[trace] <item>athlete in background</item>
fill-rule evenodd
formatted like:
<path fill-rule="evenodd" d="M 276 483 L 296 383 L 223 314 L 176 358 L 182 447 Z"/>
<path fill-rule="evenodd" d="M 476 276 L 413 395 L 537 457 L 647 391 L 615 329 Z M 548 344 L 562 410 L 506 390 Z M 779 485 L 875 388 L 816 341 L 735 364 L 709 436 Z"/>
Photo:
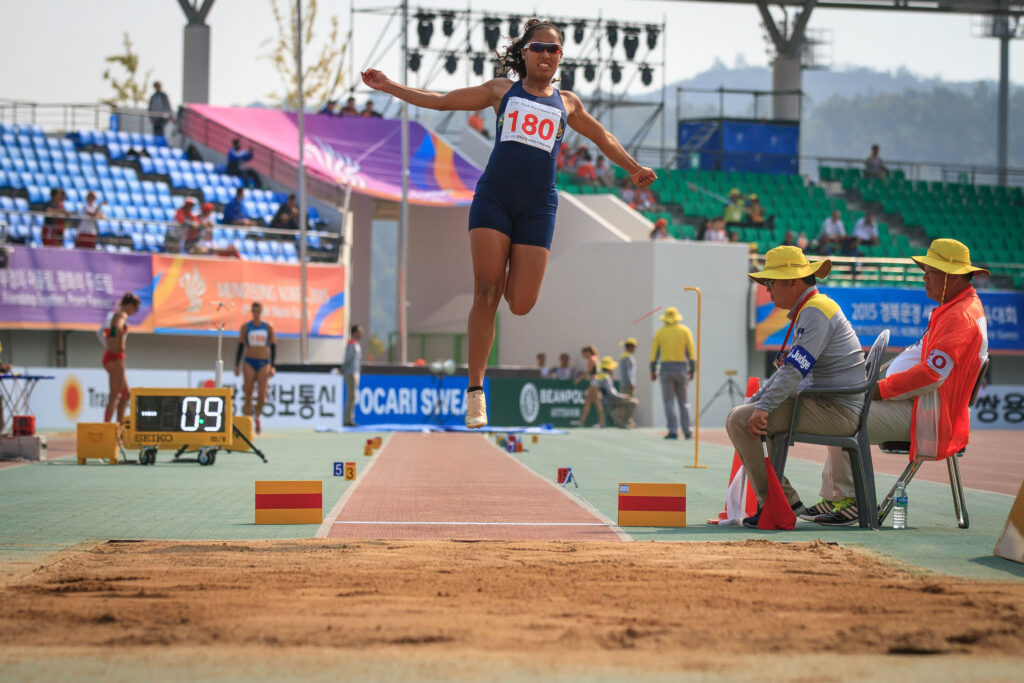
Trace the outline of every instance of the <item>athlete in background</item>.
<path fill-rule="evenodd" d="M 128 292 L 123 295 L 118 308 L 110 314 L 100 333 L 106 348 L 102 358 L 102 364 L 109 376 L 109 392 L 103 420 L 108 423 L 116 413 L 116 423 L 121 424 L 128 403 L 129 391 L 126 375 L 125 351 L 126 337 L 128 332 L 127 319 L 138 312 L 142 303 L 135 294 Z"/>
<path fill-rule="evenodd" d="M 474 296 L 468 322 L 468 382 L 466 427 L 479 428 L 487 424 L 483 384 L 486 363 L 493 343 L 495 313 L 503 294 L 513 315 L 526 315 L 537 301 L 548 260 L 558 200 L 555 178 L 557 153 L 567 125 L 594 142 L 606 157 L 626 170 L 637 186 L 648 187 L 658 176 L 649 168 L 641 166 L 599 122 L 588 114 L 577 95 L 554 88 L 555 74 L 562 58 L 563 32 L 553 24 L 532 18 L 501 56 L 501 65 L 505 73 L 513 72 L 520 79 L 496 78 L 478 86 L 458 89 L 445 94 L 417 89 L 396 83 L 377 70 L 369 69 L 361 74 L 365 85 L 427 109 L 477 111 L 491 106 L 497 113 L 495 144 L 485 170 L 478 183 L 469 215 L 469 237 L 474 277 Z"/>
<path fill-rule="evenodd" d="M 261 416 L 266 397 L 269 380 L 275 373 L 276 341 L 272 325 L 261 319 L 263 308 L 261 302 L 253 302 L 251 309 L 252 319 L 241 326 L 239 343 L 236 354 L 235 375 L 242 374 L 244 395 L 243 414 L 254 416 L 255 433 L 261 433 Z M 258 388 L 254 411 L 252 398 L 254 386 Z"/>

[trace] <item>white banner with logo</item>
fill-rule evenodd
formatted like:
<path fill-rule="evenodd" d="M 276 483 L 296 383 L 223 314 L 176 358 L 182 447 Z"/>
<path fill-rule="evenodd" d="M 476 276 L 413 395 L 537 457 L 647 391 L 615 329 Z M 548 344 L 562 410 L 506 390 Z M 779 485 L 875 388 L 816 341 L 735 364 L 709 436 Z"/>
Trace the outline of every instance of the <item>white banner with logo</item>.
<path fill-rule="evenodd" d="M 261 421 L 263 429 L 338 427 L 342 420 L 343 394 L 341 374 L 319 373 L 277 373 L 270 379 Z M 242 378 L 226 371 L 222 380 L 222 385 L 234 389 L 234 414 L 242 414 L 244 398 Z M 190 386 L 214 386 L 215 373 L 204 371 L 190 372 Z M 253 401 L 256 395 L 254 390 Z"/>

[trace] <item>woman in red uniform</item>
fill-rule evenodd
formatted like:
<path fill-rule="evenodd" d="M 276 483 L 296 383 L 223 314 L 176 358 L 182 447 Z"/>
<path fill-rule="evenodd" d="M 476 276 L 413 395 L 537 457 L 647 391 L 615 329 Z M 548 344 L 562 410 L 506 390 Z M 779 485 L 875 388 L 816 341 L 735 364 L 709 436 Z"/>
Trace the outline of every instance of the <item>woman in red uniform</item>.
<path fill-rule="evenodd" d="M 105 338 L 106 350 L 102 358 L 102 363 L 109 376 L 109 389 L 107 405 L 105 410 L 104 421 L 109 422 L 116 412 L 116 421 L 120 425 L 128 403 L 129 389 L 126 377 L 125 350 L 126 337 L 128 330 L 127 319 L 140 310 L 141 300 L 134 294 L 128 291 L 121 299 L 118 309 L 110 314 L 109 320 L 102 330 Z"/>

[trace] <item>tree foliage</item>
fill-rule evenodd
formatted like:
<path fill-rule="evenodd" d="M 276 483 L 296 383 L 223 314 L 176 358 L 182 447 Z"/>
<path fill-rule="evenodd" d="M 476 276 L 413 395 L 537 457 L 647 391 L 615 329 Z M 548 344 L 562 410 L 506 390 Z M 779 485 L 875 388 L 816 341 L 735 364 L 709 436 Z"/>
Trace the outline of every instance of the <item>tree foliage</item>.
<path fill-rule="evenodd" d="M 269 0 L 277 29 L 277 36 L 266 40 L 262 45 L 270 50 L 262 57 L 270 60 L 279 74 L 283 90 L 270 93 L 269 97 L 285 109 L 297 109 L 299 100 L 299 90 L 296 69 L 296 48 L 300 43 L 303 49 L 303 66 L 302 93 L 307 107 L 319 108 L 340 88 L 344 88 L 342 64 L 347 47 L 339 39 L 339 22 L 337 16 L 330 17 L 330 29 L 326 39 L 317 51 L 313 47 L 315 37 L 314 32 L 318 7 L 318 0 L 286 0 L 286 13 L 279 5 L 279 0 Z M 303 21 L 301 43 L 297 34 L 295 19 L 297 4 L 301 1 Z"/>
<path fill-rule="evenodd" d="M 128 33 L 126 31 L 123 35 L 123 43 L 124 53 L 108 56 L 104 60 L 108 65 L 103 74 L 103 79 L 110 83 L 114 91 L 114 95 L 101 101 L 113 107 L 127 105 L 138 106 L 145 101 L 152 69 L 147 71 L 141 81 L 139 72 L 140 64 L 139 56 L 133 50 L 133 44 Z M 119 77 L 111 71 L 118 66 L 124 73 L 123 77 Z"/>

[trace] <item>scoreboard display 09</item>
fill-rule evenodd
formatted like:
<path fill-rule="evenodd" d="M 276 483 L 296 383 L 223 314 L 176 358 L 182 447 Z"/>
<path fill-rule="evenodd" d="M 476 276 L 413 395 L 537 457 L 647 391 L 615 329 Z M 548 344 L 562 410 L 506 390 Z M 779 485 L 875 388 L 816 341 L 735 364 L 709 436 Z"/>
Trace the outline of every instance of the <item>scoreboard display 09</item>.
<path fill-rule="evenodd" d="M 233 415 L 232 404 L 232 390 L 228 388 L 132 388 L 130 396 L 130 408 L 131 422 L 125 440 L 127 445 L 141 446 L 145 445 L 198 447 L 230 444 L 232 440 Z"/>

